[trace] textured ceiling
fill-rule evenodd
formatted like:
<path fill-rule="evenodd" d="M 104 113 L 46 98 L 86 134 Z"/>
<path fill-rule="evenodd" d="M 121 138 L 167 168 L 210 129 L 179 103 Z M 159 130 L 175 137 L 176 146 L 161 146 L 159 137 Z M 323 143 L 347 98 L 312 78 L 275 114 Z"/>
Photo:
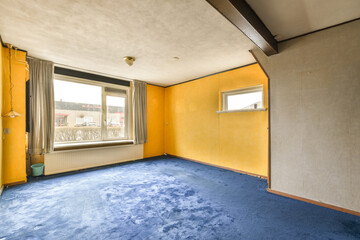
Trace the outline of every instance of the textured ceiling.
<path fill-rule="evenodd" d="M 261 19 L 277 40 L 282 40 L 321 29 L 355 19 L 360 17 L 360 0 L 246 0 Z"/>
<path fill-rule="evenodd" d="M 255 62 L 248 50 L 254 47 L 253 43 L 204 0 L 127 0 L 117 1 L 105 0 L 101 1 L 93 0 L 0 0 L 0 33 L 4 41 L 25 50 L 32 56 L 52 61 L 56 63 L 132 79 L 137 79 L 165 86 Z M 122 62 L 122 58 L 127 55 L 136 57 L 135 64 L 131 68 Z M 179 61 L 173 58 L 180 57 Z"/>

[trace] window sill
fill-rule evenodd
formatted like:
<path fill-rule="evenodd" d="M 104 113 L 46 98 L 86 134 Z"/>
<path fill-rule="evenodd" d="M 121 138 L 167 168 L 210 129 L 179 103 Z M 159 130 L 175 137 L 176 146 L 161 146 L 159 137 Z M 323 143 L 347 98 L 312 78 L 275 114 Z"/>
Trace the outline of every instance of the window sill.
<path fill-rule="evenodd" d="M 54 146 L 54 150 L 55 152 L 60 151 L 70 150 L 85 149 L 97 148 L 106 147 L 116 146 L 123 145 L 133 145 L 135 141 L 131 140 L 115 140 L 113 141 L 107 141 L 80 143 L 71 143 L 61 144 L 57 144 Z"/>
<path fill-rule="evenodd" d="M 252 112 L 265 111 L 268 109 L 264 108 L 258 108 L 256 109 L 248 109 L 232 110 L 216 111 L 216 113 L 225 113 L 240 112 Z"/>

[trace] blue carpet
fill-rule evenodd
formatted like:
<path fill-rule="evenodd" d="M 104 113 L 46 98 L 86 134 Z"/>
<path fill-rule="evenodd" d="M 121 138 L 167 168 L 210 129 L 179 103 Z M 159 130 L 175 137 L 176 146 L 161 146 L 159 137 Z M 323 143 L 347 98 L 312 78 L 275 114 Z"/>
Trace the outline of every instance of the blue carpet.
<path fill-rule="evenodd" d="M 97 239 L 259 239 L 360 239 L 360 218 L 355 216 L 271 194 L 266 192 L 267 181 L 253 177 L 179 159 L 158 157 L 148 160 L 89 170 L 76 173 L 33 179 L 27 184 L 5 189 L 0 200 L 0 239 Z"/>

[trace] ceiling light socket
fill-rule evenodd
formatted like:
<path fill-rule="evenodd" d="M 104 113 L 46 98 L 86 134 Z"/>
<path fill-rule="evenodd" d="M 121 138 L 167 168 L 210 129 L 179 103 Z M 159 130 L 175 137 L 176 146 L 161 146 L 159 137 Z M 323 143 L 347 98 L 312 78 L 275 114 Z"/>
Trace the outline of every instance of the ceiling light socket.
<path fill-rule="evenodd" d="M 132 66 L 134 61 L 135 61 L 135 58 L 130 56 L 125 56 L 123 59 L 124 62 L 130 66 Z"/>

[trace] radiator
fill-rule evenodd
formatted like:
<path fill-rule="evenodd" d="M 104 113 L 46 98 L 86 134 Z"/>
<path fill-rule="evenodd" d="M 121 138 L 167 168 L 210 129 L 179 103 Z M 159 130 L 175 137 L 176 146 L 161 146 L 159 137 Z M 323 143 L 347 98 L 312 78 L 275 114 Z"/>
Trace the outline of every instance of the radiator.
<path fill-rule="evenodd" d="M 128 145 L 108 147 L 92 149 L 70 150 L 56 152 L 50 153 L 45 155 L 44 159 L 45 171 L 45 175 L 48 175 L 77 170 L 100 166 L 129 161 L 141 159 L 143 158 L 143 147 L 142 143 L 137 145 Z"/>

